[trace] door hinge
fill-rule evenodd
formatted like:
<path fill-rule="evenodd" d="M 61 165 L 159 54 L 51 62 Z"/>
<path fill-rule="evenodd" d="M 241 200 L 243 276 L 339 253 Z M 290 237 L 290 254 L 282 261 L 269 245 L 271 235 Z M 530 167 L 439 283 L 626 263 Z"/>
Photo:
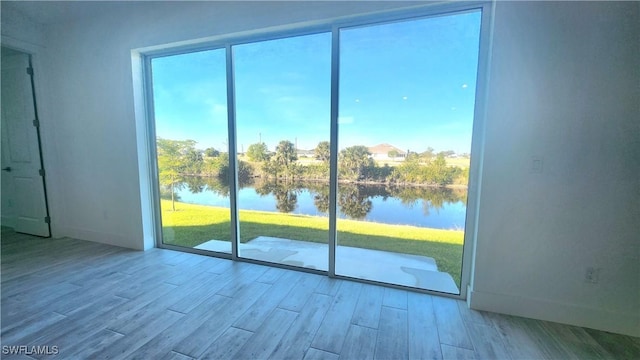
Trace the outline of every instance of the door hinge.
<path fill-rule="evenodd" d="M 45 170 L 43 169 L 39 169 L 39 175 L 41 176 L 45 176 Z"/>
<path fill-rule="evenodd" d="M 44 218 L 45 223 L 50 224 L 51 220 L 49 216 L 48 216 Z"/>
<path fill-rule="evenodd" d="M 40 125 L 39 121 L 38 119 L 34 119 L 33 122 L 33 126 L 35 127 L 39 127 Z"/>
<path fill-rule="evenodd" d="M 32 76 L 33 74 L 33 68 L 31 67 L 27 67 L 26 70 L 27 74 Z"/>

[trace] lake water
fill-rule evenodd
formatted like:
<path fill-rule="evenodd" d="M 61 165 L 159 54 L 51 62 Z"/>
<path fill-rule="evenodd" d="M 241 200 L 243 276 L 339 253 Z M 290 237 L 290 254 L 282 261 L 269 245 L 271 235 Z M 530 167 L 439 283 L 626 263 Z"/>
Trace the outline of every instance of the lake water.
<path fill-rule="evenodd" d="M 463 230 L 465 225 L 466 203 L 466 189 L 417 188 L 413 187 L 389 187 L 378 185 L 361 185 L 339 184 L 338 205 L 338 217 L 342 218 L 391 224 L 409 225 L 433 228 Z M 261 183 L 242 186 L 238 194 L 239 209 L 266 211 L 319 216 L 328 216 L 328 185 L 316 183 L 277 184 L 273 183 Z M 212 206 L 229 207 L 228 187 L 222 186 L 218 181 L 205 180 L 205 183 L 185 184 L 176 192 L 182 202 Z"/>

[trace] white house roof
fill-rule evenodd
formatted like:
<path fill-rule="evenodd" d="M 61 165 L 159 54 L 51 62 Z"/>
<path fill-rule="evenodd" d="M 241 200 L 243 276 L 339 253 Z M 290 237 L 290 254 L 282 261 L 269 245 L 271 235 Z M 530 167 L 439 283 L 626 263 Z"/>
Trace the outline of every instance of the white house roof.
<path fill-rule="evenodd" d="M 404 155 L 407 153 L 406 152 L 392 145 L 385 143 L 381 144 L 379 144 L 368 148 L 368 151 L 373 155 L 377 154 L 386 155 L 391 151 L 394 150 L 399 154 L 397 155 Z"/>

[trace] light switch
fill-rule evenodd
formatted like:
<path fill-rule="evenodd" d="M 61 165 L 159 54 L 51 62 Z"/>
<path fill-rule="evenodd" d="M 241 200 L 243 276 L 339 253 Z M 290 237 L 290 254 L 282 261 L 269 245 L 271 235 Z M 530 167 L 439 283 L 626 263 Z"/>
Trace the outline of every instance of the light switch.
<path fill-rule="evenodd" d="M 531 167 L 531 172 L 534 173 L 542 173 L 543 169 L 543 159 L 539 157 L 534 157 L 532 158 Z"/>

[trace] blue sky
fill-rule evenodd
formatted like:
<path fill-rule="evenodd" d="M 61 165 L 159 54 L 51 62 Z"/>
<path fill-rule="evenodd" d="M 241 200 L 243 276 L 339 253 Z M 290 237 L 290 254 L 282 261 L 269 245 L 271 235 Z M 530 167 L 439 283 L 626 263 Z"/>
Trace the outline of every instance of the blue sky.
<path fill-rule="evenodd" d="M 385 142 L 406 150 L 421 152 L 431 146 L 438 151 L 451 149 L 459 153 L 470 152 L 480 25 L 480 12 L 475 12 L 372 26 L 343 29 L 340 35 L 339 148 L 355 145 L 371 146 Z M 329 140 L 330 103 L 331 37 L 328 33 L 233 46 L 235 73 L 238 152 L 243 150 L 262 139 L 272 151 L 280 140 L 296 141 L 299 149 L 312 149 L 320 141 Z M 154 94 L 157 136 L 165 138 L 197 140 L 199 148 L 215 147 L 220 150 L 227 149 L 227 135 L 225 57 L 223 49 L 153 59 Z"/>

